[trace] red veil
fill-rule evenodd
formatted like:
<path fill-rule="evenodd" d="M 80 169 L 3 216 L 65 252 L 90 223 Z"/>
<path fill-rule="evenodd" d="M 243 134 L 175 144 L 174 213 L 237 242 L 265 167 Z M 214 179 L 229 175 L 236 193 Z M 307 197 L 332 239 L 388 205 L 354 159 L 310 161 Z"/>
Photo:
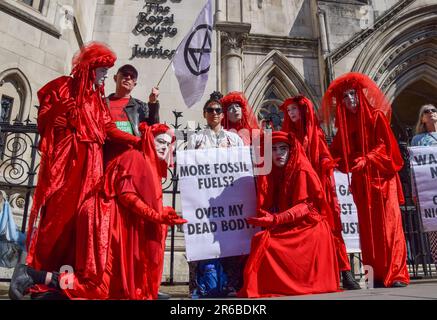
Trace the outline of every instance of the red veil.
<path fill-rule="evenodd" d="M 406 264 L 406 248 L 399 203 L 403 203 L 404 199 L 398 172 L 403 167 L 403 160 L 397 143 L 389 124 L 391 113 L 391 105 L 378 87 L 368 76 L 358 73 L 348 73 L 333 81 L 329 87 L 323 98 L 323 112 L 325 121 L 329 122 L 332 118 L 335 109 L 335 123 L 338 131 L 331 144 L 332 156 L 340 158 L 339 169 L 345 173 L 352 172 L 351 190 L 358 209 L 360 228 L 360 240 L 364 263 L 370 265 L 374 268 L 375 280 L 383 282 L 385 286 L 390 286 L 396 281 L 408 283 L 409 279 Z M 355 113 L 348 111 L 343 100 L 345 91 L 355 90 L 359 106 Z M 355 160 L 365 164 L 362 170 L 350 171 L 357 164 Z"/>
<path fill-rule="evenodd" d="M 246 98 L 242 92 L 235 92 L 237 91 L 229 93 L 220 100 L 221 104 L 224 110 L 224 116 L 223 123 L 224 129 L 229 130 L 235 130 L 240 136 L 243 140 L 246 145 L 250 144 L 252 135 L 252 130 L 257 129 L 258 131 L 259 126 L 255 115 L 249 106 Z M 242 120 L 238 123 L 233 123 L 229 121 L 227 113 L 229 106 L 234 103 L 236 103 L 240 105 L 242 109 Z M 243 129 L 249 130 L 245 133 L 239 131 Z M 250 139 L 247 139 L 246 133 L 249 134 Z"/>
<path fill-rule="evenodd" d="M 322 111 L 325 122 L 329 124 L 335 113 L 335 126 L 338 130 L 336 137 L 340 136 L 341 142 L 343 159 L 345 159 L 344 168 L 346 172 L 350 172 L 351 165 L 350 161 L 351 153 L 351 141 L 349 141 L 352 132 L 358 132 L 362 149 L 363 157 L 370 151 L 368 144 L 370 136 L 373 132 L 375 122 L 378 115 L 385 117 L 387 122 L 390 123 L 391 113 L 391 106 L 385 96 L 376 84 L 365 74 L 350 72 L 338 78 L 331 83 L 323 98 L 322 105 Z M 345 90 L 355 89 L 360 106 L 358 114 L 354 115 L 347 111 L 343 101 L 343 95 Z M 399 149 L 394 148 L 398 150 L 393 150 L 394 162 L 398 168 L 397 171 L 403 166 L 403 161 Z M 397 145 L 395 138 L 391 135 L 393 145 Z M 353 126 L 347 124 L 355 123 Z"/>
<path fill-rule="evenodd" d="M 305 155 L 300 144 L 292 134 L 283 132 L 274 132 L 272 136 L 272 143 L 284 142 L 290 145 L 290 156 L 285 168 L 278 168 L 274 166 L 272 171 L 269 175 L 259 177 L 257 182 L 258 190 L 258 207 L 273 213 L 281 212 L 303 203 L 309 204 L 312 208 L 310 213 L 298 222 L 278 225 L 259 232 L 252 239 L 250 255 L 244 271 L 244 284 L 238 295 L 242 297 L 264 297 L 309 294 L 338 291 L 338 268 L 336 258 L 334 241 L 330 227 L 326 219 L 330 209 L 325 199 L 324 192 L 318 177 Z"/>
<path fill-rule="evenodd" d="M 284 114 L 284 120 L 282 130 L 286 132 L 292 132 L 302 144 L 304 150 L 314 169 L 317 173 L 320 179 L 325 192 L 326 199 L 329 204 L 332 214 L 328 216 L 328 220 L 332 228 L 335 238 L 339 263 L 339 267 L 341 271 L 350 270 L 350 265 L 344 241 L 342 237 L 342 225 L 340 215 L 340 209 L 335 189 L 335 183 L 332 170 L 333 160 L 328 148 L 323 130 L 320 127 L 319 122 L 314 111 L 314 107 L 311 101 L 303 95 L 299 95 L 294 97 L 286 99 L 280 107 Z M 297 105 L 300 115 L 300 120 L 293 123 L 288 115 L 287 107 L 290 105 Z"/>
<path fill-rule="evenodd" d="M 252 129 L 259 129 L 258 123 L 255 116 L 253 112 L 248 105 L 248 101 L 242 92 L 231 92 L 225 96 L 221 99 L 221 103 L 224 110 L 224 128 L 228 130 L 231 129 L 239 130 L 244 128 L 249 130 Z M 228 120 L 227 111 L 228 107 L 233 103 L 237 103 L 241 106 L 242 110 L 242 118 L 241 122 L 236 124 L 231 122 Z"/>
<path fill-rule="evenodd" d="M 167 173 L 167 163 L 158 158 L 155 148 L 154 139 L 155 135 L 169 132 L 167 125 L 157 124 L 150 127 L 146 125 L 140 127 L 142 134 L 142 152 L 132 149 L 115 158 L 107 167 L 105 190 L 109 197 L 114 197 L 112 231 L 113 232 L 111 250 L 114 257 L 113 268 L 113 273 L 117 270 L 119 274 L 113 276 L 109 298 L 114 299 L 156 299 L 162 276 L 165 240 L 167 230 L 166 226 L 145 219 L 127 210 L 117 202 L 116 197 L 126 193 L 135 193 L 148 206 L 159 213 L 163 213 L 163 198 L 161 180 Z"/>
<path fill-rule="evenodd" d="M 300 141 L 308 157 L 317 173 L 321 176 L 321 165 L 320 161 L 323 155 L 330 158 L 329 153 L 327 155 L 325 148 L 321 144 L 321 139 L 325 142 L 324 134 L 319 125 L 319 122 L 314 111 L 314 107 L 311 101 L 303 95 L 299 95 L 294 97 L 286 99 L 280 107 L 280 108 L 284 113 L 284 120 L 281 131 L 288 132 L 293 132 L 298 140 Z M 293 123 L 287 113 L 287 107 L 292 104 L 296 105 L 300 112 L 301 120 L 296 123 Z"/>
<path fill-rule="evenodd" d="M 62 188 L 73 178 L 77 180 L 78 173 L 71 177 L 72 169 L 79 171 L 81 166 L 85 165 L 91 172 L 86 181 L 96 181 L 102 176 L 99 157 L 100 152 L 98 145 L 102 145 L 106 136 L 104 124 L 111 120 L 102 98 L 103 88 L 96 94 L 92 92 L 95 78 L 95 68 L 102 67 L 112 67 L 117 57 L 105 44 L 94 42 L 81 48 L 79 53 L 73 58 L 73 66 L 72 77 L 63 76 L 50 82 L 38 91 L 40 106 L 38 113 L 38 129 L 41 135 L 41 140 L 39 146 L 41 157 L 38 184 L 35 192 L 33 206 L 30 214 L 27 240 L 28 254 L 27 260 L 30 264 L 36 252 L 31 243 L 36 243 L 38 229 L 33 228 L 39 213 L 56 192 L 63 192 Z M 94 141 L 98 144 L 90 144 L 89 151 L 83 152 L 85 146 L 78 146 L 78 141 Z M 67 127 L 58 126 L 56 122 L 64 113 L 66 117 Z M 71 99 L 76 100 L 76 105 L 67 110 L 64 109 L 64 103 Z M 93 264 L 88 264 L 91 273 L 99 272 Z M 101 270 L 104 256 L 100 256 L 102 261 L 98 261 L 97 269 Z M 58 215 L 55 219 L 58 224 L 62 224 L 62 215 Z M 56 253 L 45 252 L 44 254 L 54 256 L 53 263 L 57 260 Z M 93 161 L 87 160 L 91 155 L 86 155 L 87 152 L 96 157 Z M 93 190 L 82 190 L 83 194 L 90 194 Z M 105 247 L 105 243 L 99 243 L 99 250 Z M 51 241 L 56 244 L 57 239 L 54 235 Z M 71 207 L 75 205 L 72 200 L 68 205 Z M 51 250 L 48 248 L 40 248 L 44 251 Z M 92 188 L 91 183 L 87 183 L 87 187 Z M 75 167 L 74 163 L 82 163 Z M 44 224 L 50 226 L 51 222 Z M 50 238 L 46 235 L 42 238 Z"/>

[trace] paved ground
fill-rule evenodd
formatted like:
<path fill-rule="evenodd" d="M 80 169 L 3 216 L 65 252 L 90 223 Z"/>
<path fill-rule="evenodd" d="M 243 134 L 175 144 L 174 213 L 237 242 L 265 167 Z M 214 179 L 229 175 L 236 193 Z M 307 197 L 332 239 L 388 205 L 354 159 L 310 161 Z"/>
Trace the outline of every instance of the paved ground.
<path fill-rule="evenodd" d="M 279 300 L 437 300 L 437 279 L 431 280 L 414 280 L 407 288 L 380 288 L 368 290 L 345 291 L 343 292 L 329 294 L 298 296 L 275 298 Z M 161 291 L 172 295 L 172 299 L 177 300 L 184 299 L 188 299 L 188 286 L 162 286 Z M 3 300 L 8 299 L 7 293 L 8 285 L 0 282 L 0 299 Z"/>

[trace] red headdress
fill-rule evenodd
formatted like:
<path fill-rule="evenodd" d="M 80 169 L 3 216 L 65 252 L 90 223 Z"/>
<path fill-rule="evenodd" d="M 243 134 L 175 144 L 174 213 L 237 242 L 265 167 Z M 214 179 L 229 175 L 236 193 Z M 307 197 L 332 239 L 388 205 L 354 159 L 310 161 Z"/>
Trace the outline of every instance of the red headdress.
<path fill-rule="evenodd" d="M 313 194 L 309 194 L 322 215 L 326 215 L 326 212 L 329 208 L 326 203 L 320 182 L 311 164 L 307 158 L 301 145 L 294 135 L 294 134 L 281 131 L 276 131 L 272 133 L 272 145 L 281 142 L 287 143 L 290 148 L 289 158 L 285 167 L 279 168 L 273 165 L 272 172 L 266 176 L 260 176 L 257 181 L 258 195 L 258 205 L 262 204 L 263 208 L 268 208 L 277 206 L 280 212 L 289 208 L 290 197 L 300 198 L 300 196 L 307 193 L 306 187 L 314 187 Z M 300 180 L 299 175 L 305 171 L 311 178 L 311 184 L 310 180 L 304 181 L 307 185 L 303 187 L 296 185 L 296 179 Z"/>
<path fill-rule="evenodd" d="M 72 69 L 71 74 L 74 79 L 74 87 L 73 89 L 76 95 L 76 102 L 79 107 L 82 102 L 84 94 L 87 94 L 88 91 L 92 90 L 96 74 L 95 73 L 95 69 L 102 67 L 107 67 L 109 68 L 113 66 L 117 58 L 115 53 L 105 44 L 97 42 L 91 42 L 81 47 L 79 51 L 74 55 L 72 62 Z M 100 89 L 102 95 L 104 92 L 103 85 Z"/>
<path fill-rule="evenodd" d="M 378 111 L 383 113 L 387 118 L 389 123 L 391 115 L 391 106 L 385 96 L 376 84 L 366 75 L 359 73 L 348 73 L 333 81 L 324 95 L 322 105 L 322 111 L 324 116 L 324 120 L 329 124 L 335 112 L 335 125 L 338 129 L 338 135 L 340 135 L 343 154 L 347 172 L 349 172 L 350 166 L 348 160 L 351 153 L 351 142 L 348 140 L 352 132 L 358 132 L 361 141 L 363 157 L 369 152 L 368 147 L 369 135 L 372 134 L 375 116 Z M 345 91 L 355 89 L 359 105 L 356 116 L 347 110 L 343 101 Z"/>
<path fill-rule="evenodd" d="M 294 97 L 286 99 L 280 108 L 284 113 L 284 121 L 282 127 L 282 131 L 294 133 L 296 137 L 302 145 L 308 157 L 316 170 L 317 172 L 320 168 L 319 167 L 320 154 L 321 150 L 319 145 L 320 141 L 320 135 L 324 136 L 320 129 L 319 122 L 314 111 L 313 103 L 309 99 L 302 95 L 299 95 Z M 300 114 L 300 121 L 295 123 L 293 123 L 288 115 L 287 107 L 293 104 L 298 107 Z"/>
<path fill-rule="evenodd" d="M 166 134 L 170 135 L 172 139 L 172 144 L 175 140 L 174 131 L 165 124 L 159 123 L 149 126 L 145 123 L 140 123 L 139 129 L 142 134 L 143 153 L 151 162 L 155 163 L 157 170 L 158 168 L 159 173 L 162 178 L 167 178 L 167 170 L 168 166 L 172 166 L 173 154 L 173 147 L 171 146 L 169 151 L 168 158 L 166 161 L 161 160 L 157 157 L 154 139 L 157 136 L 161 134 Z"/>
<path fill-rule="evenodd" d="M 231 92 L 221 99 L 221 103 L 224 110 L 224 125 L 225 129 L 232 129 L 239 130 L 244 128 L 249 130 L 252 129 L 259 129 L 258 123 L 254 114 L 248 105 L 248 101 L 242 92 Z M 236 103 L 240 105 L 242 109 L 242 120 L 238 123 L 234 123 L 230 122 L 228 118 L 227 111 L 229 107 L 232 103 Z"/>

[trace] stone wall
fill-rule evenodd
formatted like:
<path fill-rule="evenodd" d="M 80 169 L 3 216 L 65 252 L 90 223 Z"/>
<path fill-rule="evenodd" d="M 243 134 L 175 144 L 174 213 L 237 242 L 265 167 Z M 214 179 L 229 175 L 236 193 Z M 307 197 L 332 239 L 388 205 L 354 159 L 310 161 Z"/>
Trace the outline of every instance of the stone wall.
<path fill-rule="evenodd" d="M 93 6 L 80 5 L 72 0 L 49 1 L 46 9 L 41 13 L 13 0 L 5 0 L 0 9 L 0 80 L 4 72 L 11 69 L 18 69 L 29 85 L 30 92 L 25 92 L 30 98 L 25 106 L 27 113 L 22 116 L 25 120 L 30 113 L 29 119 L 35 122 L 36 110 L 33 106 L 38 104 L 36 93 L 45 83 L 61 75 L 68 74 L 71 67 L 71 58 L 79 47 L 78 38 L 74 31 L 73 24 L 66 20 L 65 9 L 72 8 L 76 16 L 81 29 L 88 34 L 92 27 L 89 18 L 95 14 L 89 11 Z M 90 37 L 85 35 L 84 40 Z M 12 10 L 13 14 L 7 10 Z"/>
<path fill-rule="evenodd" d="M 148 57 L 138 57 L 132 58 L 133 48 L 137 45 L 141 48 L 146 48 L 146 43 L 152 36 L 136 35 L 134 32 L 140 12 L 147 13 L 149 7 L 144 7 L 147 1 L 118 0 L 110 1 L 98 0 L 97 5 L 93 39 L 109 43 L 118 55 L 116 66 L 111 70 L 106 85 L 106 93 L 115 91 L 115 84 L 112 78 L 119 66 L 129 63 L 135 66 L 139 72 L 138 84 L 132 93 L 136 98 L 147 101 L 151 88 L 156 85 L 163 75 L 170 62 L 169 58 Z M 204 123 L 202 111 L 203 106 L 212 91 L 216 90 L 216 40 L 214 31 L 212 60 L 208 83 L 202 100 L 190 109 L 185 106 L 182 98 L 177 80 L 171 67 L 167 70 L 159 87 L 160 88 L 161 120 L 171 124 L 174 120 L 173 110 L 182 111 L 184 116 L 182 120 L 185 126 L 187 121 L 192 121 Z M 165 49 L 174 50 L 179 44 L 189 31 L 203 6 L 204 1 L 192 0 L 166 0 L 160 2 L 162 7 L 170 7 L 169 12 L 156 14 L 154 7 L 151 15 L 169 17 L 173 16 L 174 22 L 171 27 L 177 28 L 177 34 L 173 36 L 164 36 L 156 47 Z M 154 46 L 148 46 L 147 48 L 154 48 Z"/>

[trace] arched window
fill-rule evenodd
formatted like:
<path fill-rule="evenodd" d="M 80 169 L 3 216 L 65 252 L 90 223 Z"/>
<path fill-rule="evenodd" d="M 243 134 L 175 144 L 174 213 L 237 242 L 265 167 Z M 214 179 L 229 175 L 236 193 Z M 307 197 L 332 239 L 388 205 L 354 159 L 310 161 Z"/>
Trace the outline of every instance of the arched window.
<path fill-rule="evenodd" d="M 0 74 L 0 104 L 1 102 L 0 122 L 6 122 L 10 123 L 15 122 L 23 122 L 28 115 L 30 107 L 30 87 L 24 75 L 17 69 L 10 69 Z"/>
<path fill-rule="evenodd" d="M 15 124 L 19 125 L 30 121 L 29 116 L 31 100 L 31 91 L 29 82 L 23 73 L 18 69 L 13 68 L 0 73 L 0 127 Z M 5 153 L 10 157 L 14 157 L 17 153 L 16 143 L 19 139 L 18 135 L 12 135 L 6 132 L 0 132 L 0 160 L 4 160 Z M 11 147 L 6 148 L 7 144 Z"/>
<path fill-rule="evenodd" d="M 278 108 L 282 103 L 281 99 L 277 96 L 273 90 L 269 90 L 265 95 L 264 99 L 258 111 L 258 119 L 262 127 L 276 130 L 280 130 L 284 117 L 284 113 Z"/>

